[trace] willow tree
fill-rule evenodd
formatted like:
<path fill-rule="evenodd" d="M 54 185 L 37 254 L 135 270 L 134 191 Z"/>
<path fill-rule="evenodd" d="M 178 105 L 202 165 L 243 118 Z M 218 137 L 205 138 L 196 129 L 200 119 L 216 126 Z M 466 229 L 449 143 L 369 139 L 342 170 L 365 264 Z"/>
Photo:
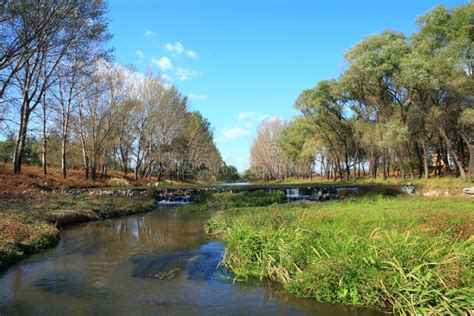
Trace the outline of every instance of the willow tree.
<path fill-rule="evenodd" d="M 450 10 L 440 5 L 417 19 L 419 30 L 410 37 L 413 44 L 413 51 L 404 59 L 404 79 L 407 87 L 412 93 L 411 102 L 416 105 L 416 110 L 420 113 L 423 124 L 428 124 L 432 126 L 454 161 L 457 171 L 462 178 L 466 176 L 463 163 L 462 154 L 463 140 L 468 147 L 471 140 L 462 137 L 461 127 L 466 128 L 468 112 L 474 105 L 472 98 L 474 94 L 474 43 L 472 39 L 474 26 L 474 2 L 459 6 Z M 461 117 L 464 117 L 464 121 L 460 122 Z"/>
<path fill-rule="evenodd" d="M 304 91 L 297 100 L 294 105 L 297 109 L 300 109 L 308 121 L 313 127 L 314 133 L 324 144 L 328 151 L 330 158 L 333 162 L 334 171 L 338 174 L 341 179 L 349 179 L 351 166 L 353 165 L 352 156 L 354 148 L 354 143 L 351 120 L 346 113 L 347 108 L 340 83 L 334 79 L 327 81 L 320 81 L 314 89 Z"/>
<path fill-rule="evenodd" d="M 386 31 L 378 35 L 373 35 L 366 38 L 352 48 L 346 53 L 345 58 L 348 64 L 348 68 L 341 78 L 344 88 L 347 92 L 347 97 L 353 101 L 352 109 L 357 113 L 359 119 L 366 121 L 373 121 L 377 123 L 385 123 L 394 119 L 398 120 L 401 126 L 406 126 L 408 114 L 411 109 L 410 97 L 400 79 L 401 66 L 404 56 L 410 52 L 411 48 L 403 34 L 392 31 Z M 388 144 L 382 150 L 381 155 L 383 174 L 384 178 L 388 178 L 390 166 L 389 148 Z M 405 154 L 410 151 L 407 149 L 397 152 L 397 161 L 403 161 Z"/>
<path fill-rule="evenodd" d="M 290 168 L 290 176 L 299 176 L 312 178 L 316 158 L 315 156 L 317 151 L 314 140 L 314 135 L 313 130 L 307 119 L 303 117 L 299 117 L 287 125 L 283 130 L 279 136 L 278 143 L 283 153 L 290 163 L 289 170 Z"/>

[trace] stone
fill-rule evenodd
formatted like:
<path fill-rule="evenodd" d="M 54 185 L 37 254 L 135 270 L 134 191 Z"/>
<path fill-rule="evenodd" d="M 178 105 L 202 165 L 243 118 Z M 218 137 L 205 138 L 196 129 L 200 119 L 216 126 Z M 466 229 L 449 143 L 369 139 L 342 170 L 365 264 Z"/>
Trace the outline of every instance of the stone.
<path fill-rule="evenodd" d="M 474 195 L 474 187 L 470 187 L 468 188 L 464 188 L 463 190 L 464 194 L 473 195 Z"/>
<path fill-rule="evenodd" d="M 402 186 L 401 191 L 410 195 L 413 195 L 415 192 L 415 186 L 409 183 L 409 184 Z"/>

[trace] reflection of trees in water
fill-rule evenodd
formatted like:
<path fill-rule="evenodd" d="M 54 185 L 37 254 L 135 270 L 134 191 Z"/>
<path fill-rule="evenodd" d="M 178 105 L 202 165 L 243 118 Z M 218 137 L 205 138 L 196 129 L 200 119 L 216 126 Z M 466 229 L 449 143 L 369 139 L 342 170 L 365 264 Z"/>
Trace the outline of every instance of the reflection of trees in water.
<path fill-rule="evenodd" d="M 95 255 L 105 254 L 110 255 L 122 254 L 125 255 L 139 251 L 147 250 L 151 251 L 164 248 L 172 248 L 191 246 L 203 240 L 203 228 L 204 221 L 201 219 L 179 220 L 181 215 L 177 215 L 170 212 L 168 217 L 134 217 L 102 223 L 97 225 L 88 225 L 76 231 L 72 231 L 73 235 L 67 237 L 70 239 L 80 239 L 81 249 L 74 248 L 84 254 L 89 254 L 94 247 Z"/>
<path fill-rule="evenodd" d="M 201 243 L 204 238 L 203 229 L 204 220 L 197 218 L 181 219 L 185 215 L 175 214 L 176 212 L 167 212 L 167 214 L 160 214 L 156 216 L 138 217 L 132 217 L 88 224 L 82 227 L 66 231 L 58 248 L 54 250 L 54 256 L 48 265 L 53 266 L 55 270 L 59 271 L 72 266 L 78 269 L 86 269 L 91 272 L 89 279 L 96 284 L 106 284 L 113 273 L 119 273 L 120 269 L 127 269 L 128 259 L 132 256 L 139 253 L 146 253 L 159 252 L 178 248 L 195 247 Z M 22 275 L 18 275 L 18 279 L 23 279 Z"/>

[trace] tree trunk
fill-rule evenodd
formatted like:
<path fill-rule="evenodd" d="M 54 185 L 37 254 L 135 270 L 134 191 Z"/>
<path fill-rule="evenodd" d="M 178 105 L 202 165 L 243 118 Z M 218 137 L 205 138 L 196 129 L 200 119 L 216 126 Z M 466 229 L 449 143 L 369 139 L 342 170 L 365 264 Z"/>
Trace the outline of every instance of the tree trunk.
<path fill-rule="evenodd" d="M 65 180 L 67 176 L 67 172 L 66 149 L 66 137 L 64 134 L 61 141 L 61 162 L 62 176 Z"/>
<path fill-rule="evenodd" d="M 439 127 L 438 129 L 440 133 L 440 134 L 444 141 L 446 145 L 448 150 L 451 154 L 457 167 L 458 167 L 461 178 L 466 178 L 466 174 L 464 170 L 461 162 L 458 157 L 457 153 L 453 150 L 451 142 L 447 136 L 443 128 Z M 447 166 L 448 168 L 450 167 L 448 166 Z"/>
<path fill-rule="evenodd" d="M 46 120 L 47 116 L 46 109 L 46 104 L 43 104 L 43 120 L 42 124 L 43 126 L 42 133 L 43 137 L 42 152 L 42 160 L 43 174 L 46 175 L 47 173 L 47 144 L 46 125 Z"/>
<path fill-rule="evenodd" d="M 383 179 L 384 181 L 388 179 L 388 161 L 387 152 L 385 148 L 384 150 L 382 160 L 382 171 Z"/>
<path fill-rule="evenodd" d="M 468 173 L 470 178 L 474 178 L 474 142 L 473 140 L 469 146 L 468 144 L 469 152 L 469 164 Z"/>
<path fill-rule="evenodd" d="M 80 101 L 79 106 L 79 131 L 81 142 L 83 158 L 83 165 L 86 179 L 89 179 L 90 176 L 89 171 L 90 170 L 89 165 L 89 158 L 86 147 L 86 143 L 84 134 L 83 123 L 82 108 L 82 104 Z"/>
<path fill-rule="evenodd" d="M 400 178 L 403 179 L 405 178 L 403 162 L 403 160 L 401 152 L 398 152 L 398 161 L 400 174 Z"/>
<path fill-rule="evenodd" d="M 430 178 L 429 177 L 429 173 L 428 156 L 428 152 L 426 143 L 424 139 L 423 139 L 422 143 L 423 151 L 423 161 L 424 173 L 423 177 L 426 179 Z"/>
<path fill-rule="evenodd" d="M 95 181 L 97 177 L 97 164 L 95 161 L 90 168 L 90 172 L 91 178 L 94 182 Z"/>
<path fill-rule="evenodd" d="M 23 155 L 24 148 L 26 141 L 27 127 L 28 125 L 30 112 L 26 104 L 23 104 L 21 112 L 21 119 L 20 123 L 18 136 L 16 144 L 14 153 L 13 170 L 14 174 L 20 174 L 21 170 Z"/>
<path fill-rule="evenodd" d="M 376 158 L 372 156 L 370 160 L 370 167 L 369 165 L 370 170 L 371 180 L 375 180 L 377 176 L 377 165 Z"/>

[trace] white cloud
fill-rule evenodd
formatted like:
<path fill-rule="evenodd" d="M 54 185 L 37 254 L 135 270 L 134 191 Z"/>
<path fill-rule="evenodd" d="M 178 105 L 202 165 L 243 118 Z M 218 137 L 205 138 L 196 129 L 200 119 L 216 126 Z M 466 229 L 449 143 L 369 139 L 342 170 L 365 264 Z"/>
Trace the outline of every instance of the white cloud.
<path fill-rule="evenodd" d="M 186 55 L 192 58 L 193 59 L 197 59 L 198 55 L 195 51 L 189 50 L 186 53 Z"/>
<path fill-rule="evenodd" d="M 136 55 L 139 59 L 143 59 L 144 58 L 144 54 L 143 51 L 139 50 L 138 49 L 135 53 Z"/>
<path fill-rule="evenodd" d="M 145 32 L 145 36 L 152 36 L 156 34 L 152 31 L 148 29 L 146 29 Z"/>
<path fill-rule="evenodd" d="M 197 52 L 190 50 L 186 50 L 183 45 L 183 44 L 179 42 L 174 42 L 176 43 L 167 43 L 165 44 L 165 48 L 172 53 L 180 55 L 180 54 L 185 53 L 187 56 L 193 58 L 191 59 L 196 59 L 198 56 Z"/>
<path fill-rule="evenodd" d="M 174 53 L 181 54 L 184 50 L 184 46 L 179 42 L 175 42 L 174 44 L 170 43 L 166 43 L 166 45 L 165 46 L 167 50 Z"/>
<path fill-rule="evenodd" d="M 206 95 L 202 95 L 193 93 L 190 93 L 189 96 L 189 98 L 195 100 L 199 101 L 203 101 L 207 99 L 207 96 Z"/>
<path fill-rule="evenodd" d="M 173 65 L 171 61 L 168 57 L 162 57 L 158 59 L 154 58 L 151 58 L 151 62 L 159 68 L 162 72 L 166 72 L 168 70 L 173 68 Z"/>
<path fill-rule="evenodd" d="M 197 76 L 201 76 L 204 75 L 200 72 L 192 69 L 180 68 L 180 67 L 176 69 L 176 75 L 180 80 L 184 81 L 190 78 L 191 77 Z"/>
<path fill-rule="evenodd" d="M 230 128 L 232 129 L 227 129 L 223 131 L 223 134 L 224 138 L 231 139 L 243 137 L 250 135 L 250 131 L 245 129 L 239 128 Z"/>

